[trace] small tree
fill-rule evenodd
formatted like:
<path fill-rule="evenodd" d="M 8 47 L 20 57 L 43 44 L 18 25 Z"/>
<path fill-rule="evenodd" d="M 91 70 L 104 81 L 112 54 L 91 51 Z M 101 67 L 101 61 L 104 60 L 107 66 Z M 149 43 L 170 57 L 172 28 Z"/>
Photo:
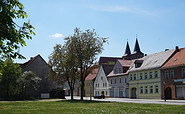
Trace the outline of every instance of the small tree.
<path fill-rule="evenodd" d="M 67 81 L 70 88 L 71 95 L 71 99 L 73 99 L 73 95 L 74 85 L 76 81 L 78 78 L 78 74 L 79 74 L 75 55 L 74 54 L 76 53 L 73 53 L 74 49 L 71 49 L 75 46 L 71 46 L 71 41 L 68 41 L 64 46 L 58 45 L 55 46 L 54 49 L 53 53 L 50 55 L 49 60 L 49 64 L 51 67 L 50 73 L 59 84 L 62 82 L 63 84 L 65 80 L 66 81 Z"/>
<path fill-rule="evenodd" d="M 16 80 L 17 80 L 20 75 L 21 77 L 21 69 L 19 65 L 18 64 L 14 64 L 12 60 L 11 59 L 7 59 L 6 62 L 5 60 L 1 66 L 1 72 L 0 70 L 1 76 L 1 80 L 0 84 L 2 87 L 2 88 L 5 92 L 5 94 L 7 98 L 15 96 L 16 92 Z"/>
<path fill-rule="evenodd" d="M 39 82 L 41 81 L 41 78 L 40 78 L 35 74 L 31 71 L 25 71 L 17 80 L 18 87 L 17 85 L 18 89 L 18 91 L 19 97 L 24 98 L 26 93 L 30 88 L 34 88 L 36 91 L 39 86 Z"/>
<path fill-rule="evenodd" d="M 21 26 L 16 23 L 15 22 L 16 19 L 22 19 L 27 18 L 27 15 L 25 11 L 23 10 L 24 8 L 23 4 L 20 3 L 19 0 L 0 0 L 0 57 L 11 58 L 17 58 L 15 57 L 21 58 L 25 58 L 17 51 L 20 46 L 26 46 L 25 39 L 32 39 L 32 34 L 35 35 L 35 34 L 33 31 L 34 27 L 29 23 L 31 22 L 24 22 L 22 26 Z"/>
<path fill-rule="evenodd" d="M 84 92 L 84 85 L 85 79 L 91 71 L 89 70 L 93 70 L 91 68 L 91 66 L 95 64 L 94 63 L 96 59 L 96 56 L 102 52 L 103 48 L 103 44 L 107 42 L 107 38 L 99 37 L 99 35 L 97 35 L 94 29 L 92 30 L 85 30 L 85 32 L 80 31 L 80 29 L 79 28 L 75 28 L 73 36 L 66 38 L 67 42 L 74 43 L 70 45 L 75 47 L 71 48 L 74 49 L 73 53 L 75 53 L 75 59 L 77 59 L 78 66 L 80 74 L 81 90 L 81 100 L 83 100 Z M 69 42 L 72 41 L 74 42 Z"/>

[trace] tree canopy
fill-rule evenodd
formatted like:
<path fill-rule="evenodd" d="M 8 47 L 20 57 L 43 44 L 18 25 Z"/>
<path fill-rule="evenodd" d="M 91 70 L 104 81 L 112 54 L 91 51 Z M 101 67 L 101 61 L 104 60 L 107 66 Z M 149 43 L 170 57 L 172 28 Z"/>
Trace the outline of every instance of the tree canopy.
<path fill-rule="evenodd" d="M 19 58 L 24 58 L 18 51 L 18 50 L 20 47 L 21 46 L 26 46 L 25 39 L 32 39 L 32 36 L 30 35 L 35 35 L 34 31 L 33 33 L 34 27 L 29 23 L 31 22 L 24 22 L 23 25 L 19 25 L 14 21 L 17 19 L 24 19 L 28 17 L 26 11 L 25 13 L 23 4 L 20 3 L 19 0 L 0 0 L 0 58 L 13 58 L 13 59 L 18 57 Z"/>

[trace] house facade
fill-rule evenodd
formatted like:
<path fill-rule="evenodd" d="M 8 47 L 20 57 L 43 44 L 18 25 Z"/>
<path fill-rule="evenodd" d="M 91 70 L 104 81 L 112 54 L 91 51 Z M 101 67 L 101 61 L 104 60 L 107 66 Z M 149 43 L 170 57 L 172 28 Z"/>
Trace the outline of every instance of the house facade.
<path fill-rule="evenodd" d="M 94 96 L 94 82 L 98 72 L 99 68 L 94 68 L 96 69 L 93 69 L 91 73 L 86 77 L 85 82 L 85 88 L 84 86 L 85 91 L 85 95 L 86 97 L 90 97 Z"/>
<path fill-rule="evenodd" d="M 56 83 L 53 82 L 55 81 L 50 80 L 49 75 L 48 77 L 49 71 L 49 67 L 48 65 L 43 58 L 39 55 L 38 55 L 34 57 L 29 58 L 31 59 L 30 60 L 22 64 L 19 64 L 22 70 L 22 74 L 23 73 L 26 71 L 31 71 L 36 74 L 42 79 L 40 83 L 39 84 L 39 88 L 36 90 L 33 89 L 35 88 L 30 88 L 28 92 L 27 90 L 26 96 L 29 97 L 40 97 L 41 95 L 41 93 L 49 93 L 52 89 L 56 89 L 57 87 Z"/>
<path fill-rule="evenodd" d="M 180 48 L 176 47 L 176 51 L 174 55 L 162 66 L 161 70 L 162 78 L 162 83 L 161 81 L 162 87 L 162 98 L 171 99 L 185 99 L 185 48 L 178 49 Z"/>
<path fill-rule="evenodd" d="M 102 64 L 100 67 L 95 80 L 94 83 L 94 96 L 100 96 L 102 92 L 103 92 L 106 97 L 109 97 L 110 95 L 109 90 L 109 86 L 107 76 L 112 70 L 114 66 L 115 65 L 112 65 Z"/>
<path fill-rule="evenodd" d="M 133 62 L 129 70 L 129 98 L 134 98 L 153 99 L 160 99 L 161 97 L 161 73 L 160 68 L 172 55 L 175 51 L 175 49 L 171 49 L 173 50 L 168 50 L 161 52 L 148 55 L 143 57 L 144 58 L 137 59 Z"/>
<path fill-rule="evenodd" d="M 110 97 L 129 97 L 128 79 L 128 72 L 127 72 L 130 66 L 131 62 L 131 60 L 124 60 L 120 59 L 122 60 L 118 60 L 115 65 L 111 73 L 107 76 L 109 84 Z"/>

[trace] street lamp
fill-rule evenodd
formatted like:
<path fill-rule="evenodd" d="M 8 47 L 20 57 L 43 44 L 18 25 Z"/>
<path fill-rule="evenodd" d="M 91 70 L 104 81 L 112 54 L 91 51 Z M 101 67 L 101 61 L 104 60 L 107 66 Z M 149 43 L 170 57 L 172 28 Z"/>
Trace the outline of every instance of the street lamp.
<path fill-rule="evenodd" d="M 166 99 L 165 86 L 166 82 L 165 81 L 163 82 L 164 86 L 164 100 L 166 103 Z"/>

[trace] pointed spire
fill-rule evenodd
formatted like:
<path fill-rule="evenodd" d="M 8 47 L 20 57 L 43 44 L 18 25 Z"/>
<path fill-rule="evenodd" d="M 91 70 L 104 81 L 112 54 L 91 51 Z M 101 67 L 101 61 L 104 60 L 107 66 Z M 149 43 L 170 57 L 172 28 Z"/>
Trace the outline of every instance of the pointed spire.
<path fill-rule="evenodd" d="M 139 44 L 137 39 L 137 35 L 136 38 L 136 42 L 135 43 L 134 52 L 132 53 L 137 53 L 141 52 L 140 49 Z"/>
<path fill-rule="evenodd" d="M 129 48 L 128 40 L 127 43 L 124 56 L 131 55 L 130 46 Z"/>

